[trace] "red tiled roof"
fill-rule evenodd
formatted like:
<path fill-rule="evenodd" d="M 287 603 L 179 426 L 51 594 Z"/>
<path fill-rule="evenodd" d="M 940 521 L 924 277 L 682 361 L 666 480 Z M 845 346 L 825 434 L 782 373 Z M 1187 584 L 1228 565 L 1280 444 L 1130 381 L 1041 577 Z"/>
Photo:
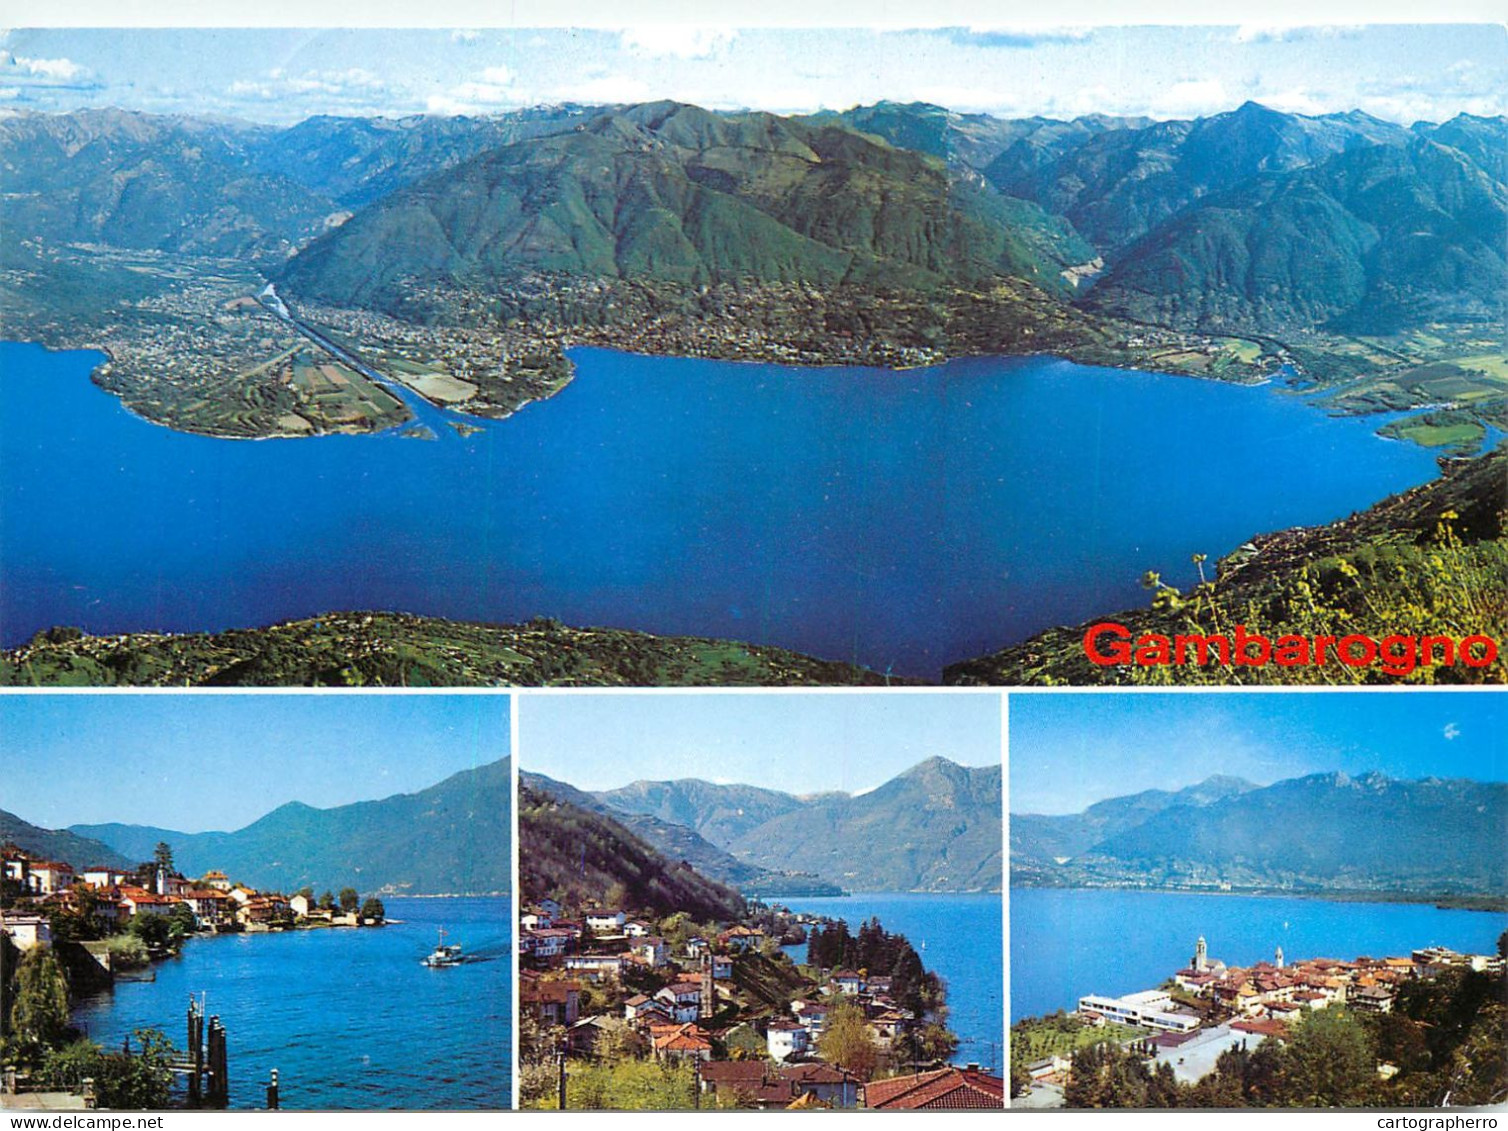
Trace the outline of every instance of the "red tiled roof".
<path fill-rule="evenodd" d="M 869 1109 L 910 1110 L 1004 1109 L 1004 1080 L 973 1069 L 961 1069 L 951 1066 L 926 1073 L 871 1082 L 864 1087 L 864 1103 Z"/>
<path fill-rule="evenodd" d="M 846 1070 L 824 1063 L 809 1063 L 786 1067 L 780 1070 L 779 1076 L 798 1085 L 812 1085 L 839 1084 L 852 1081 L 853 1077 Z"/>
<path fill-rule="evenodd" d="M 580 992 L 580 983 L 567 981 L 535 981 L 520 985 L 520 1001 L 529 1004 L 567 1004 L 570 994 Z"/>
<path fill-rule="evenodd" d="M 679 1027 L 674 1031 L 655 1038 L 653 1043 L 656 1050 L 666 1052 L 695 1052 L 710 1051 L 712 1047 L 710 1042 L 695 1026 L 688 1024 Z"/>
<path fill-rule="evenodd" d="M 712 1061 L 704 1064 L 700 1070 L 700 1077 L 703 1081 L 714 1085 L 738 1088 L 756 1088 L 764 1084 L 765 1064 L 761 1061 Z"/>

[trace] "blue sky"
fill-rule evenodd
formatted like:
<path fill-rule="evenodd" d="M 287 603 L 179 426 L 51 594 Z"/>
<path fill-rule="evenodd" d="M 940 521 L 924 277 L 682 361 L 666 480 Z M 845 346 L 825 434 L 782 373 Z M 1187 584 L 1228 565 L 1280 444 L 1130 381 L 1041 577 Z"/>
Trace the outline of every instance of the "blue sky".
<path fill-rule="evenodd" d="M 0 38 L 0 106 L 52 110 L 114 105 L 143 110 L 224 115 L 287 123 L 315 114 L 483 113 L 564 101 L 599 103 L 674 98 L 720 109 L 751 108 L 787 112 L 845 108 L 882 99 L 931 101 L 963 111 L 1064 117 L 1093 112 L 1168 117 L 1210 115 L 1253 99 L 1284 110 L 1314 114 L 1358 108 L 1392 121 L 1443 120 L 1461 112 L 1496 115 L 1508 109 L 1508 33 L 1499 25 L 1396 26 L 1045 27 L 969 24 L 949 28 L 841 30 L 652 24 L 582 28 L 480 27 L 336 30 L 292 29 L 21 29 Z M 597 21 L 614 9 L 596 5 Z"/>
<path fill-rule="evenodd" d="M 423 789 L 456 772 L 498 760 L 510 751 L 509 698 L 496 695 L 238 694 L 0 695 L 0 732 L 4 737 L 0 807 L 44 828 L 116 821 L 192 832 L 240 828 L 282 804 L 295 799 L 321 808 Z"/>
<path fill-rule="evenodd" d="M 973 767 L 1001 763 L 1000 700 L 993 694 L 921 694 L 893 691 L 881 693 L 784 694 L 764 693 L 549 696 L 525 698 L 519 705 L 519 763 L 522 770 L 537 772 L 584 789 L 611 789 L 639 779 L 666 780 L 694 777 L 724 783 L 750 784 L 800 794 L 834 790 L 860 792 L 873 789 L 934 754 Z"/>
<path fill-rule="evenodd" d="M 1074 813 L 1101 799 L 1151 788 L 1178 789 L 1217 773 L 1235 775 L 1262 784 L 1311 773 L 1338 770 L 1355 775 L 1374 769 L 1396 778 L 1463 777 L 1481 780 L 1508 780 L 1508 691 L 1464 692 L 1412 690 L 1406 692 L 1236 693 L 1015 695 L 1011 699 L 1009 738 L 1011 812 Z"/>

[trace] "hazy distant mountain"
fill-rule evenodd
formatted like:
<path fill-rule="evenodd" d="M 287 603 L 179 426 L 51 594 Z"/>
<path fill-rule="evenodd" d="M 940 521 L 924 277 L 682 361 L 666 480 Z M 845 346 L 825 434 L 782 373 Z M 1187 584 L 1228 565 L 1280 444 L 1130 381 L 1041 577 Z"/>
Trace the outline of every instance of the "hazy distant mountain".
<path fill-rule="evenodd" d="M 490 894 L 511 892 L 511 779 L 508 759 L 462 772 L 419 792 L 321 810 L 292 801 L 239 831 L 190 834 L 140 826 L 78 825 L 69 830 L 113 845 L 133 860 L 149 859 L 158 840 L 171 844 L 178 869 L 193 877 L 215 868 L 251 885 L 291 892 L 309 884 L 319 890 L 350 885 L 365 893 L 384 888 L 400 894 Z"/>
<path fill-rule="evenodd" d="M 1057 850 L 1081 844 L 1059 830 L 1076 830 L 1095 807 L 1076 817 L 1012 817 L 1012 882 L 1079 884 L 1125 883 L 1140 886 L 1229 885 L 1300 890 L 1360 890 L 1449 894 L 1500 894 L 1508 888 L 1508 784 L 1432 778 L 1403 782 L 1375 772 L 1353 777 L 1340 773 L 1315 774 L 1258 788 L 1242 783 L 1197 786 L 1198 793 L 1163 794 L 1148 806 L 1133 798 L 1111 799 L 1120 820 L 1105 825 L 1102 837 L 1070 854 Z M 1181 804 L 1158 804 L 1182 796 Z"/>
<path fill-rule="evenodd" d="M 1253 178 L 1228 191 L 1211 195 L 1127 249 L 1091 295 L 1091 305 L 1105 312 L 1149 321 L 1213 329 L 1329 325 L 1358 332 L 1384 333 L 1431 321 L 1483 320 L 1501 316 L 1508 265 L 1508 189 L 1463 152 L 1422 138 L 1403 145 L 1375 146 L 1344 152 L 1310 169 Z M 1500 145 L 1508 149 L 1508 130 L 1499 130 Z"/>
<path fill-rule="evenodd" d="M 1235 110 L 1201 119 L 1156 122 L 1139 129 L 1101 130 L 1046 162 L 1031 161 L 1029 152 L 1005 153 L 986 171 L 992 183 L 1002 192 L 1030 199 L 1049 212 L 1067 217 L 1081 234 L 1109 257 L 1203 197 L 1259 175 L 1306 167 L 1344 150 L 1381 144 L 1404 144 L 1411 136 L 1405 128 L 1357 113 L 1312 117 L 1278 112 L 1251 101 Z"/>
<path fill-rule="evenodd" d="M 741 785 L 720 785 L 704 781 L 640 782 L 595 796 L 621 810 L 676 816 L 745 863 L 771 869 L 814 873 L 851 890 L 994 890 L 1001 884 L 1001 796 L 999 767 L 966 768 L 943 758 L 931 758 L 864 795 L 828 794 L 807 798 Z"/>
<path fill-rule="evenodd" d="M 1494 179 L 1500 183 L 1508 183 L 1508 119 L 1502 116 L 1487 118 L 1463 113 L 1441 124 L 1419 123 L 1413 127 L 1415 132 L 1437 143 L 1454 149 L 1466 155 Z"/>
<path fill-rule="evenodd" d="M 769 820 L 803 806 L 801 799 L 790 794 L 753 786 L 714 783 L 697 779 L 683 779 L 674 781 L 636 781 L 618 789 L 597 792 L 594 796 L 601 802 L 625 813 L 645 814 L 690 827 L 716 845 L 726 846 Z"/>
<path fill-rule="evenodd" d="M 11 813 L 0 809 L 0 845 L 11 843 L 33 855 L 68 864 L 77 869 L 95 866 L 127 868 L 151 857 L 150 849 L 145 857 L 123 854 L 100 840 L 69 830 L 51 830 L 34 825 Z"/>
<path fill-rule="evenodd" d="M 520 779 L 520 895 L 526 902 L 549 896 L 569 902 L 613 903 L 620 908 L 663 916 L 682 910 L 698 921 L 734 919 L 742 913 L 745 901 L 736 890 L 702 875 L 686 861 L 667 857 L 604 812 L 572 803 L 571 797 L 590 799 L 587 795 L 562 782 L 526 773 Z"/>
<path fill-rule="evenodd" d="M 0 117 L 0 193 L 4 194 L 4 226 L 14 234 L 60 243 L 81 242 L 200 255 L 280 258 L 325 228 L 339 208 L 331 199 L 289 179 L 253 168 L 249 153 L 268 128 L 108 109 L 56 114 L 21 112 Z"/>
<path fill-rule="evenodd" d="M 250 147 L 251 161 L 262 171 L 290 180 L 354 210 L 401 187 L 488 150 L 523 139 L 566 130 L 594 109 L 571 105 L 532 108 L 483 117 L 419 115 L 400 118 L 316 116 L 282 130 L 262 136 Z"/>
<path fill-rule="evenodd" d="M 1009 825 L 1013 868 L 1020 861 L 1049 861 L 1059 858 L 1080 856 L 1100 841 L 1136 827 L 1152 817 L 1171 809 L 1206 805 L 1259 787 L 1240 778 L 1218 775 L 1178 791 L 1150 790 L 1098 802 L 1076 815 L 1011 814 Z"/>

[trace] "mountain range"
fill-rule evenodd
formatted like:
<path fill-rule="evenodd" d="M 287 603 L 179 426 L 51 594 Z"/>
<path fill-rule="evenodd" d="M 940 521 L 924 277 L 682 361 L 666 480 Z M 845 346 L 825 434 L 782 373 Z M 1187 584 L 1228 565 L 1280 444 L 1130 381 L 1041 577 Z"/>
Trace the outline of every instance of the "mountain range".
<path fill-rule="evenodd" d="M 806 797 L 743 785 L 724 785 L 700 780 L 638 781 L 619 789 L 593 793 L 595 800 L 620 814 L 653 818 L 686 827 L 741 864 L 781 872 L 811 873 L 851 891 L 995 891 L 1001 886 L 1002 804 L 1000 767 L 964 767 L 942 757 L 932 757 L 874 789 L 861 794 L 827 793 Z"/>
<path fill-rule="evenodd" d="M 778 871 L 745 863 L 711 843 L 686 823 L 673 821 L 645 812 L 637 812 L 605 804 L 599 797 L 543 775 L 521 771 L 520 782 L 536 793 L 576 807 L 586 813 L 609 819 L 669 860 L 684 862 L 709 879 L 736 888 L 747 897 L 831 896 L 844 894 L 841 887 L 808 873 Z"/>
<path fill-rule="evenodd" d="M 495 292 L 507 281 L 539 274 L 697 289 L 712 284 L 859 288 L 876 296 L 990 290 L 1006 279 L 1035 288 L 1012 299 L 1034 318 L 1073 303 L 1093 318 L 1122 317 L 1211 330 L 1331 327 L 1352 332 L 1501 316 L 1507 227 L 1508 119 L 1463 116 L 1404 127 L 1356 112 L 1311 117 L 1250 104 L 1202 119 L 1161 121 L 1093 115 L 1067 120 L 958 114 L 933 105 L 888 103 L 808 116 L 712 112 L 676 102 L 544 107 L 485 117 L 316 118 L 285 128 L 106 110 L 0 116 L 0 188 L 6 195 L 9 256 L 25 238 L 259 259 L 295 297 L 396 311 L 418 283 Z"/>
<path fill-rule="evenodd" d="M 1072 815 L 1013 814 L 1010 820 L 1012 883 L 1022 885 L 1072 886 L 1219 887 L 1305 891 L 1363 891 L 1441 895 L 1499 895 L 1508 890 L 1508 783 L 1432 778 L 1410 781 L 1371 772 L 1357 776 L 1329 771 L 1262 786 L 1220 775 L 1176 792 L 1156 790 L 1104 800 Z"/>
<path fill-rule="evenodd" d="M 302 250 L 281 273 L 280 282 L 293 295 L 346 305 L 392 305 L 400 286 L 437 281 L 488 288 L 533 271 L 589 278 L 639 279 L 690 286 L 719 282 L 853 284 L 926 290 L 946 280 L 982 280 L 999 273 L 1052 280 L 1082 246 L 1035 207 L 1019 201 L 1007 218 L 997 197 L 950 179 L 944 163 L 922 153 L 897 148 L 838 124 L 811 123 L 764 113 L 728 115 L 664 101 L 603 112 L 569 130 L 498 147 L 406 185 Z M 1055 253 L 1049 236 L 1023 241 L 1016 229 L 1058 230 L 1063 247 Z"/>
<path fill-rule="evenodd" d="M 254 887 L 293 892 L 307 885 L 321 890 L 352 886 L 360 891 L 412 895 L 467 894 L 504 894 L 511 891 L 512 789 L 509 759 L 460 772 L 418 792 L 323 809 L 291 801 L 238 831 L 190 833 L 147 826 L 118 824 L 74 825 L 62 834 L 104 843 L 130 864 L 151 859 L 158 841 L 171 845 L 176 866 L 186 875 L 197 876 L 215 868 Z M 63 857 L 76 866 L 99 861 L 86 850 L 83 858 Z"/>
<path fill-rule="evenodd" d="M 36 856 L 69 864 L 76 869 L 95 867 L 129 868 L 151 857 L 150 849 L 146 856 L 135 857 L 124 854 L 99 840 L 68 830 L 53 830 L 34 825 L 12 813 L 0 809 L 0 845 L 12 844 Z"/>

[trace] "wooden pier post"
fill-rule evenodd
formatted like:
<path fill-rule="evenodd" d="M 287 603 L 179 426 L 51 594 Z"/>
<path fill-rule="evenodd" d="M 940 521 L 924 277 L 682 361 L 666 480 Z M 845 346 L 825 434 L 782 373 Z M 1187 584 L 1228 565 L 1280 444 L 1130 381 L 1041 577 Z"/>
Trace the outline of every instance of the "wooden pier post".
<path fill-rule="evenodd" d="M 203 1020 L 197 1004 L 191 994 L 186 1018 L 187 1038 L 186 1048 L 189 1058 L 187 1087 L 188 1091 L 187 1100 L 190 1107 L 197 1108 L 202 1104 L 202 1075 L 204 1067 L 203 1034 Z"/>
<path fill-rule="evenodd" d="M 228 1069 L 224 1028 L 218 1015 L 210 1017 L 208 1033 L 209 1087 L 209 1107 L 222 1110 L 228 1106 Z"/>

